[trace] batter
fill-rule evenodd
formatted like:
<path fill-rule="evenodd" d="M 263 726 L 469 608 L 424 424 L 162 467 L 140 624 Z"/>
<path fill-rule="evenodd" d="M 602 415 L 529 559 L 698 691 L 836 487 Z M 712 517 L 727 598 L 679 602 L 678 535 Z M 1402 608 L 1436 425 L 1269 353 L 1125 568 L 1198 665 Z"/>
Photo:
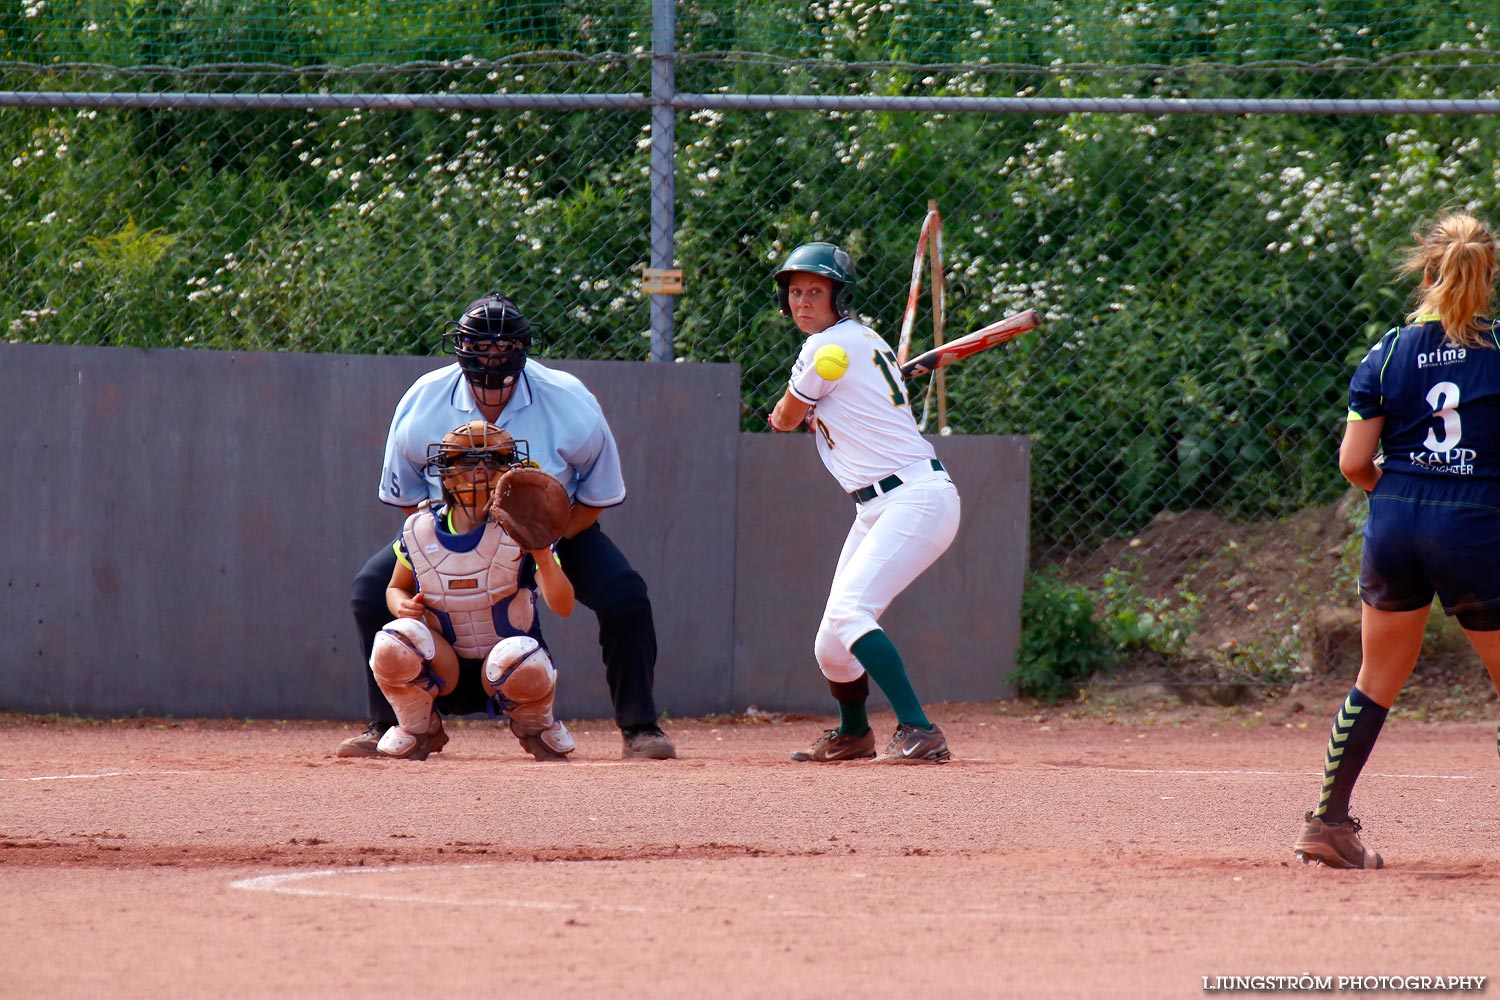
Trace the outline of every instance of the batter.
<path fill-rule="evenodd" d="M 796 247 L 775 275 L 781 309 L 807 337 L 793 366 L 787 390 L 768 418 L 775 431 L 792 431 L 805 424 L 814 434 L 819 457 L 854 503 L 856 516 L 843 545 L 814 645 L 814 656 L 840 709 L 840 725 L 824 733 L 810 748 L 792 753 L 793 761 L 825 763 L 873 758 L 876 763 L 943 763 L 951 757 L 945 736 L 926 714 L 912 686 L 900 654 L 878 622 L 888 605 L 950 546 L 960 520 L 960 496 L 929 442 L 919 433 L 893 351 L 879 335 L 850 316 L 848 304 L 855 273 L 848 253 L 831 243 L 815 242 Z M 889 701 L 899 724 L 883 752 L 878 755 L 865 708 L 871 677 Z"/>

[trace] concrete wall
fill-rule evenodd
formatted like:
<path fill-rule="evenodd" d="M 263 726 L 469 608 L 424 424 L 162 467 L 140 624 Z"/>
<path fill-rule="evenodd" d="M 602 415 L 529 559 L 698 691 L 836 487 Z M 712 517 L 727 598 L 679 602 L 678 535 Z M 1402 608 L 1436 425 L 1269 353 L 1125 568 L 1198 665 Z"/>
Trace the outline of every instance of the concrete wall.
<path fill-rule="evenodd" d="M 829 712 L 834 707 L 811 650 L 835 565 L 856 510 L 854 504 L 824 469 L 807 435 L 741 434 L 735 596 L 735 670 L 732 702 L 739 706 L 813 706 Z M 880 622 L 902 654 L 916 690 L 924 700 L 984 700 L 1015 693 L 1002 680 L 1013 667 L 1020 631 L 1020 599 L 1027 556 L 1029 450 L 1022 437 L 954 436 L 931 439 L 962 498 L 961 529 L 947 552 L 892 604 Z M 875 692 L 871 703 L 884 704 Z"/>
<path fill-rule="evenodd" d="M 12 473 L 0 483 L 6 559 L 0 616 L 0 709 L 91 714 L 363 719 L 364 685 L 348 599 L 351 578 L 367 556 L 394 537 L 399 514 L 374 499 L 391 408 L 413 379 L 446 359 L 170 351 L 0 344 L 0 456 Z M 810 654 L 811 638 L 852 506 L 822 469 L 805 435 L 740 434 L 737 366 L 562 361 L 554 365 L 581 377 L 599 397 L 620 445 L 630 497 L 600 522 L 649 582 L 659 638 L 658 703 L 677 716 L 761 708 L 827 710 L 828 698 Z M 964 525 L 953 548 L 891 611 L 886 620 L 926 700 L 989 698 L 1011 693 L 1001 679 L 1013 664 L 1025 561 L 1027 458 L 1023 439 L 958 437 L 935 441 L 964 497 Z M 567 621 L 546 616 L 544 626 L 562 672 L 560 711 L 569 718 L 610 715 L 593 616 L 581 608 Z"/>

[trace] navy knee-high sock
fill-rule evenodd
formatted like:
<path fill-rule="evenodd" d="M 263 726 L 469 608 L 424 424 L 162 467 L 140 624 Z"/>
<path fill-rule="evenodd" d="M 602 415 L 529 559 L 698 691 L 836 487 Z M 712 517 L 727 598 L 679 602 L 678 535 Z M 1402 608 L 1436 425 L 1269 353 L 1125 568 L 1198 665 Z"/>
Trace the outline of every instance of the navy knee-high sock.
<path fill-rule="evenodd" d="M 1329 823 L 1341 823 L 1348 819 L 1348 805 L 1353 788 L 1373 748 L 1388 714 L 1388 709 L 1378 705 L 1355 686 L 1349 693 L 1335 716 L 1325 757 L 1324 777 L 1320 801 L 1313 814 Z"/>

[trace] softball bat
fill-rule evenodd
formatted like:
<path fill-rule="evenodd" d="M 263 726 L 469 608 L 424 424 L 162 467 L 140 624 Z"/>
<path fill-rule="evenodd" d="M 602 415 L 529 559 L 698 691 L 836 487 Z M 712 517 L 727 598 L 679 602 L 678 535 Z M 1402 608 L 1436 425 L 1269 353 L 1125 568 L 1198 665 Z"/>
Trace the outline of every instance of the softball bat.
<path fill-rule="evenodd" d="M 901 365 L 902 377 L 908 379 L 918 377 L 945 367 L 955 361 L 986 350 L 1012 339 L 1038 326 L 1041 320 L 1035 310 L 1029 309 L 995 322 L 939 347 L 934 348 Z"/>

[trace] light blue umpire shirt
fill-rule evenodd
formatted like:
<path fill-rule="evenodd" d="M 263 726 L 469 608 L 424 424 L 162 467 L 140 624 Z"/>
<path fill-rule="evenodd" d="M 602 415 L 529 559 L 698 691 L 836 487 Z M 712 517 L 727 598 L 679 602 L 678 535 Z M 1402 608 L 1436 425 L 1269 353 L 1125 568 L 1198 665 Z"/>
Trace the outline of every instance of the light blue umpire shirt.
<path fill-rule="evenodd" d="M 497 425 L 525 443 L 531 460 L 560 481 L 579 504 L 602 508 L 621 504 L 626 494 L 616 443 L 596 398 L 578 378 L 528 359 L 512 397 L 499 415 Z M 410 387 L 396 407 L 387 440 L 379 500 L 398 507 L 413 507 L 425 499 L 440 500 L 441 482 L 422 473 L 429 447 L 461 424 L 484 417 L 457 362 L 422 376 Z"/>

